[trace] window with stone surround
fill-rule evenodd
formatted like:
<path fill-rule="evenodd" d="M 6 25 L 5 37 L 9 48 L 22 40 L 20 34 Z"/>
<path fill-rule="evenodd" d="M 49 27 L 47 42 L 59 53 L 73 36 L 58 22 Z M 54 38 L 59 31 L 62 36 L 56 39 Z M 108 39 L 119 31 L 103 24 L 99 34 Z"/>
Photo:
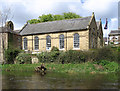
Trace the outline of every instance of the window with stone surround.
<path fill-rule="evenodd" d="M 29 49 L 27 47 L 27 38 L 25 37 L 23 41 L 23 49 L 25 50 Z"/>
<path fill-rule="evenodd" d="M 46 38 L 46 49 L 49 50 L 51 49 L 51 37 L 48 35 Z"/>
<path fill-rule="evenodd" d="M 39 50 L 39 38 L 36 36 L 34 39 L 34 44 L 35 50 Z"/>
<path fill-rule="evenodd" d="M 76 33 L 74 35 L 74 48 L 79 48 L 79 35 L 80 34 Z"/>
<path fill-rule="evenodd" d="M 62 33 L 59 37 L 59 47 L 60 49 L 64 49 L 64 35 Z"/>

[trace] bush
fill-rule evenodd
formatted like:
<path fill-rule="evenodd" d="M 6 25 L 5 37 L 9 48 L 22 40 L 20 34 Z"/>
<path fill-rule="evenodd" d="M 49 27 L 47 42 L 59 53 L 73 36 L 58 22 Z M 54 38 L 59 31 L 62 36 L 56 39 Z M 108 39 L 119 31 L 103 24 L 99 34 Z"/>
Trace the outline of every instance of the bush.
<path fill-rule="evenodd" d="M 5 59 L 8 65 L 9 64 L 13 64 L 15 59 L 19 52 L 20 54 L 21 50 L 17 49 L 6 49 L 5 52 Z"/>
<path fill-rule="evenodd" d="M 60 55 L 58 58 L 58 62 L 60 63 L 64 62 L 65 63 L 76 63 L 85 62 L 85 53 L 82 51 L 78 51 L 71 50 L 67 51 L 61 54 Z"/>
<path fill-rule="evenodd" d="M 110 62 L 106 60 L 98 60 L 100 61 L 96 61 L 93 63 L 104 66 L 109 64 Z"/>
<path fill-rule="evenodd" d="M 31 64 L 32 62 L 31 63 L 32 58 L 31 60 L 31 54 L 24 53 L 20 53 L 16 58 L 16 63 L 21 64 L 25 64 L 23 63 L 27 64 Z"/>
<path fill-rule="evenodd" d="M 43 52 L 41 53 L 37 56 L 40 62 L 55 62 L 57 58 L 60 54 L 61 53 L 57 47 L 53 47 L 51 51 L 52 52 Z"/>
<path fill-rule="evenodd" d="M 100 60 L 93 63 L 96 64 L 103 66 L 106 71 L 114 72 L 119 71 L 118 64 L 117 62 L 112 62 L 105 60 Z"/>
<path fill-rule="evenodd" d="M 106 70 L 111 72 L 115 72 L 119 70 L 118 64 L 115 62 L 110 62 L 110 63 L 105 65 L 105 68 Z"/>
<path fill-rule="evenodd" d="M 120 45 L 117 49 L 118 52 L 120 52 Z"/>
<path fill-rule="evenodd" d="M 57 47 L 53 46 L 51 50 L 52 51 L 59 51 L 59 49 Z"/>
<path fill-rule="evenodd" d="M 118 57 L 117 59 L 117 54 L 118 54 L 116 50 L 115 50 L 110 47 L 102 47 L 104 48 L 97 49 L 94 51 L 95 53 L 94 52 L 95 60 L 104 60 L 113 61 L 117 61 Z"/>

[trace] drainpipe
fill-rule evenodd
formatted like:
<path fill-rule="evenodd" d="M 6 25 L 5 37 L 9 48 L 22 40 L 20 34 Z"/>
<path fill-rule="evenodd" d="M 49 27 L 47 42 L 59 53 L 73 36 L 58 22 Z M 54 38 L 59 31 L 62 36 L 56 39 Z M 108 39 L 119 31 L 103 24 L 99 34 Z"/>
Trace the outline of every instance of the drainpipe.
<path fill-rule="evenodd" d="M 67 31 L 66 33 L 66 52 L 67 50 Z"/>
<path fill-rule="evenodd" d="M 33 50 L 33 34 L 32 36 L 32 52 Z"/>

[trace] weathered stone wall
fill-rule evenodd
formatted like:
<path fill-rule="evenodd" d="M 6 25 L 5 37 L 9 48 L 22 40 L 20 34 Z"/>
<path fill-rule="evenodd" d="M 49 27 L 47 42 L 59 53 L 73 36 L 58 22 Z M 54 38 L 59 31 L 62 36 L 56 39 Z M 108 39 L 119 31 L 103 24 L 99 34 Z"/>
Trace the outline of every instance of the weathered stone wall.
<path fill-rule="evenodd" d="M 22 43 L 21 39 L 22 41 L 22 37 L 19 35 L 11 33 L 9 33 L 8 36 L 8 47 L 17 48 L 21 49 Z"/>
<path fill-rule="evenodd" d="M 68 32 L 56 33 L 44 34 L 38 35 L 24 36 L 22 38 L 22 46 L 23 44 L 23 39 L 26 37 L 28 40 L 28 50 L 33 52 L 37 52 L 38 51 L 39 52 L 46 51 L 46 36 L 49 36 L 47 35 L 51 36 L 51 48 L 54 46 L 58 48 L 59 48 L 59 35 L 63 34 L 64 36 L 64 49 L 61 49 L 64 51 L 72 49 L 71 50 L 77 50 L 72 47 L 74 46 L 73 45 L 73 41 L 74 37 L 73 39 L 75 33 L 78 33 L 80 37 L 79 36 L 80 40 L 79 38 L 80 42 L 80 44 L 79 49 L 77 49 L 78 50 L 88 50 L 89 48 L 89 30 L 82 30 L 84 31 L 80 31 Z M 34 50 L 34 40 L 35 36 L 38 36 L 39 38 L 39 50 Z M 47 51 L 49 51 L 48 49 Z"/>
<path fill-rule="evenodd" d="M 4 62 L 5 61 L 4 58 L 4 54 L 3 56 L 4 49 L 6 49 L 8 45 L 8 34 L 6 33 L 0 33 L 0 63 Z"/>
<path fill-rule="evenodd" d="M 92 16 L 93 17 L 91 21 L 90 25 L 89 29 L 90 27 L 89 36 L 89 49 L 96 48 L 97 48 L 97 41 L 98 43 L 97 37 L 98 39 L 97 32 L 97 27 L 96 23 L 95 18 L 96 17 Z M 93 41 L 93 42 L 92 43 L 92 41 Z"/>

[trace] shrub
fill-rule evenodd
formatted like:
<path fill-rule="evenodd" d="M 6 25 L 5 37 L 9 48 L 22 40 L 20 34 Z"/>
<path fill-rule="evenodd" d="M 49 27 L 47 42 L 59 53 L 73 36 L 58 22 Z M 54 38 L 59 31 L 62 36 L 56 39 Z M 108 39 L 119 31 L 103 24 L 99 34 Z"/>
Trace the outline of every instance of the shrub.
<path fill-rule="evenodd" d="M 105 65 L 105 68 L 106 70 L 111 72 L 115 72 L 119 70 L 118 64 L 115 62 L 110 62 L 110 63 Z"/>
<path fill-rule="evenodd" d="M 118 52 L 120 52 L 120 45 L 117 49 Z"/>
<path fill-rule="evenodd" d="M 55 61 L 60 54 L 61 53 L 57 47 L 53 47 L 51 51 L 52 52 L 43 52 L 38 55 L 37 56 L 40 62 L 55 62 Z"/>
<path fill-rule="evenodd" d="M 53 46 L 51 50 L 52 51 L 59 51 L 59 49 L 57 47 Z"/>
<path fill-rule="evenodd" d="M 18 55 L 19 52 L 20 54 L 21 50 L 17 49 L 13 49 L 9 48 L 11 49 L 6 49 L 5 52 L 5 59 L 8 64 L 13 64 L 14 62 L 15 57 Z"/>
<path fill-rule="evenodd" d="M 105 60 L 98 60 L 100 61 L 96 61 L 93 63 L 104 66 L 110 63 L 109 61 Z"/>
<path fill-rule="evenodd" d="M 85 53 L 82 51 L 78 51 L 71 50 L 67 51 L 63 53 L 62 52 L 58 58 L 58 62 L 60 63 L 64 62 L 65 63 L 76 63 L 85 62 Z"/>
<path fill-rule="evenodd" d="M 16 63 L 22 64 L 21 63 L 29 64 L 33 63 L 31 61 L 31 54 L 24 53 L 20 53 L 16 58 Z"/>
<path fill-rule="evenodd" d="M 53 52 L 43 52 L 38 55 L 37 56 L 39 60 L 39 62 L 55 62 L 60 53 L 61 52 L 55 51 L 51 51 Z"/>
<path fill-rule="evenodd" d="M 95 60 L 102 60 L 115 61 L 118 59 L 117 56 L 117 51 L 116 51 L 109 47 L 104 47 L 99 49 L 98 48 L 95 52 L 95 54 L 96 52 L 95 57 L 96 55 Z"/>
<path fill-rule="evenodd" d="M 37 56 L 39 60 L 39 62 L 45 62 L 49 62 L 51 60 L 50 56 L 48 52 L 43 52 L 37 55 Z M 49 60 L 49 61 L 48 61 L 48 60 Z"/>

